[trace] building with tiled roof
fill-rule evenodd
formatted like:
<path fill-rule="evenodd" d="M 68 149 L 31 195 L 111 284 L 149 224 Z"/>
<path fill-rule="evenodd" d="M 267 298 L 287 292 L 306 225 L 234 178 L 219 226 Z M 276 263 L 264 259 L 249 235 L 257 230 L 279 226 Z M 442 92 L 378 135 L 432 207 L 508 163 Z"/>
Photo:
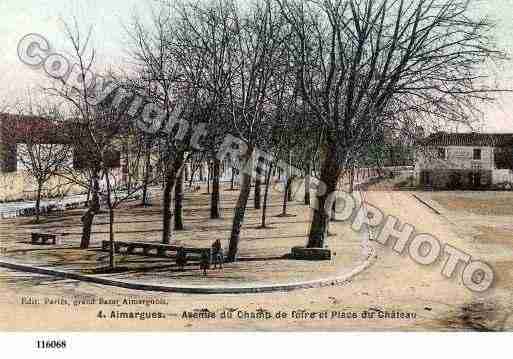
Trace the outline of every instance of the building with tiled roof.
<path fill-rule="evenodd" d="M 507 186 L 513 184 L 513 133 L 457 133 L 437 132 L 419 141 L 416 151 L 415 174 L 419 184 L 423 186 L 442 189 L 480 189 L 503 185 Z"/>
<path fill-rule="evenodd" d="M 467 133 L 457 133 L 437 132 L 424 139 L 421 143 L 426 146 L 450 146 L 483 147 L 496 147 L 513 146 L 513 133 L 479 133 L 475 132 Z"/>
<path fill-rule="evenodd" d="M 62 122 L 47 119 L 42 117 L 0 113 L 0 201 L 23 199 L 30 198 L 33 186 L 31 178 L 26 174 L 22 165 L 19 160 L 20 147 L 29 143 L 36 144 L 68 145 L 73 143 L 72 137 L 78 135 L 72 133 L 80 127 L 78 123 L 71 121 Z M 89 156 L 84 147 L 74 143 L 73 156 L 70 160 L 74 169 L 83 169 L 88 167 Z M 117 169 L 122 165 L 119 151 L 113 151 L 107 154 L 110 166 Z M 52 182 L 52 187 L 60 181 L 56 180 Z M 76 189 L 82 191 L 83 187 Z"/>

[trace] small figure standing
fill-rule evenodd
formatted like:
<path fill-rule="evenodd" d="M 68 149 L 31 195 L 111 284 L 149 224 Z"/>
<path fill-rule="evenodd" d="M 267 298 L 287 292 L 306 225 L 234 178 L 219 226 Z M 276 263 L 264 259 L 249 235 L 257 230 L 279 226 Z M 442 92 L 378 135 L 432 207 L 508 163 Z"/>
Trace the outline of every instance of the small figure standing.
<path fill-rule="evenodd" d="M 176 263 L 179 269 L 179 270 L 183 271 L 184 269 L 184 267 L 187 261 L 186 254 L 185 250 L 182 248 L 178 248 L 177 250 L 176 259 Z"/>
<path fill-rule="evenodd" d="M 217 239 L 212 245 L 212 252 L 214 263 L 214 268 L 218 268 L 217 267 L 218 262 L 221 270 L 222 269 L 224 260 L 223 251 L 221 243 L 219 239 Z"/>
<path fill-rule="evenodd" d="M 200 264 L 200 269 L 204 270 L 203 271 L 203 275 L 206 276 L 207 274 L 207 269 L 211 268 L 210 267 L 210 256 L 208 252 L 208 251 L 204 250 L 206 251 L 202 251 L 201 255 Z"/>

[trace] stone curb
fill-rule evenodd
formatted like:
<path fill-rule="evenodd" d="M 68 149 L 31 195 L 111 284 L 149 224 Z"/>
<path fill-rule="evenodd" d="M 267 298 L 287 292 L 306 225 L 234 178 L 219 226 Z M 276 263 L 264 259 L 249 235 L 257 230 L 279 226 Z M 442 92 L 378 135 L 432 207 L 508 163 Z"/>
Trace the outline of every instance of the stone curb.
<path fill-rule="evenodd" d="M 260 293 L 280 291 L 288 291 L 342 285 L 371 266 L 375 262 L 376 258 L 375 250 L 371 246 L 371 252 L 367 259 L 365 260 L 350 272 L 340 276 L 310 281 L 280 284 L 228 287 L 202 286 L 170 286 L 144 283 L 105 278 L 79 274 L 66 271 L 33 266 L 3 259 L 0 260 L 0 266 L 9 269 L 76 280 L 104 285 L 113 286 L 137 290 L 195 294 L 237 294 Z"/>

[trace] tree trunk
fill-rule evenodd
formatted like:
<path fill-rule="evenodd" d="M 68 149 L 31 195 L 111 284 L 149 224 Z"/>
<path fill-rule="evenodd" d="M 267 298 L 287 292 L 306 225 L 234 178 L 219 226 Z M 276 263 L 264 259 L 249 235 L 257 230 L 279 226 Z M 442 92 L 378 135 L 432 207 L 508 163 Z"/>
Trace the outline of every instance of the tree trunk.
<path fill-rule="evenodd" d="M 261 170 L 257 167 L 255 179 L 254 196 L 254 209 L 260 209 L 261 207 Z"/>
<path fill-rule="evenodd" d="M 211 173 L 211 165 L 209 161 L 207 164 L 207 194 L 210 194 L 210 189 Z"/>
<path fill-rule="evenodd" d="M 109 265 L 110 269 L 114 269 L 115 267 L 115 244 L 114 223 L 114 209 L 112 208 L 112 204 L 110 204 L 109 207 L 109 238 L 110 242 L 109 249 Z"/>
<path fill-rule="evenodd" d="M 93 221 L 96 214 L 100 208 L 99 193 L 99 186 L 98 171 L 92 173 L 92 185 L 91 192 L 92 198 L 89 202 L 89 207 L 85 214 L 83 215 L 82 220 L 83 225 L 82 228 L 82 234 L 80 247 L 83 249 L 89 248 L 91 236 L 92 226 Z"/>
<path fill-rule="evenodd" d="M 236 171 L 234 167 L 232 167 L 231 172 L 231 181 L 230 190 L 234 191 L 234 187 L 235 171 Z"/>
<path fill-rule="evenodd" d="M 86 204 L 85 203 L 84 208 L 87 208 L 89 205 L 91 193 L 92 181 L 89 181 L 88 192 L 87 191 Z"/>
<path fill-rule="evenodd" d="M 242 170 L 245 167 L 241 167 L 240 174 L 241 178 L 240 191 L 238 200 L 234 211 L 234 215 L 231 234 L 230 236 L 229 247 L 227 258 L 227 262 L 234 262 L 236 259 L 238 251 L 238 246 L 240 238 L 240 231 L 244 220 L 245 212 L 251 188 L 251 172 Z M 242 163 L 247 164 L 251 159 L 253 148 L 249 147 L 243 159 Z"/>
<path fill-rule="evenodd" d="M 111 195 L 111 188 L 110 179 L 108 173 L 105 173 L 105 177 L 107 186 L 107 203 L 109 211 L 109 267 L 112 271 L 115 267 L 115 248 L 114 241 L 115 237 L 114 230 L 114 210 Z"/>
<path fill-rule="evenodd" d="M 35 211 L 36 211 L 36 222 L 39 222 L 40 220 L 40 210 L 41 196 L 43 184 L 42 182 L 38 181 L 37 188 Z"/>
<path fill-rule="evenodd" d="M 169 244 L 171 236 L 171 225 L 172 213 L 171 209 L 172 203 L 172 194 L 176 181 L 176 168 L 175 164 L 177 160 L 176 158 L 167 170 L 164 190 L 163 203 L 163 221 L 162 244 Z"/>
<path fill-rule="evenodd" d="M 324 247 L 329 224 L 330 213 L 326 213 L 324 209 L 329 195 L 336 190 L 336 188 L 341 171 L 340 171 L 337 159 L 336 148 L 334 144 L 328 144 L 327 152 L 326 155 L 321 172 L 320 180 L 326 185 L 326 192 L 316 196 L 317 202 L 317 206 L 314 211 L 307 244 L 307 248 L 320 248 Z"/>
<path fill-rule="evenodd" d="M 148 203 L 148 187 L 150 171 L 150 156 L 151 154 L 149 148 L 145 149 L 147 150 L 145 161 L 145 172 L 143 181 L 143 186 L 142 205 L 147 207 Z"/>
<path fill-rule="evenodd" d="M 266 228 L 266 214 L 269 191 L 271 180 L 271 176 L 273 168 L 273 163 L 271 163 L 267 172 L 265 180 L 265 186 L 263 202 L 262 207 L 262 217 L 261 226 L 262 228 Z"/>
<path fill-rule="evenodd" d="M 354 165 L 351 165 L 351 169 L 349 175 L 349 193 L 352 193 L 354 188 L 354 175 L 355 177 Z"/>
<path fill-rule="evenodd" d="M 191 168 L 189 182 L 189 190 L 193 189 L 192 188 L 192 184 L 194 176 L 196 171 L 193 166 L 193 168 Z"/>
<path fill-rule="evenodd" d="M 129 163 L 127 160 L 126 171 L 126 183 L 127 191 L 130 193 L 132 189 L 132 177 L 130 174 L 131 172 Z"/>
<path fill-rule="evenodd" d="M 183 169 L 178 176 L 177 180 L 175 187 L 175 195 L 174 202 L 175 206 L 174 215 L 174 230 L 184 230 L 183 219 L 183 191 L 184 173 Z"/>
<path fill-rule="evenodd" d="M 294 199 L 294 195 L 292 189 L 293 185 L 292 187 L 294 181 L 294 177 L 292 176 L 291 175 L 290 179 L 290 183 L 288 183 L 287 188 L 287 201 L 293 201 Z M 289 179 L 287 180 L 288 182 L 289 180 Z"/>
<path fill-rule="evenodd" d="M 287 205 L 288 201 L 292 199 L 291 189 L 293 180 L 293 176 L 287 176 L 286 184 L 285 186 L 283 199 L 282 210 L 282 216 L 286 216 L 287 214 Z"/>
<path fill-rule="evenodd" d="M 220 193 L 219 189 L 220 185 L 220 160 L 214 157 L 213 164 L 212 189 L 211 198 L 211 202 L 210 219 L 216 219 L 220 218 L 219 207 Z"/>
<path fill-rule="evenodd" d="M 304 204 L 306 205 L 310 205 L 310 169 L 309 167 L 306 176 L 305 174 L 304 185 Z"/>

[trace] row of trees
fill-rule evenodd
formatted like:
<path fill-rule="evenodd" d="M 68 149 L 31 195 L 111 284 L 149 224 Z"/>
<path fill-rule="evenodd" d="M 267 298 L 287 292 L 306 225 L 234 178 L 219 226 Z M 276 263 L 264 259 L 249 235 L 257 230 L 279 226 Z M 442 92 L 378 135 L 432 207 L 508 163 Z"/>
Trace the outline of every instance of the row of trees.
<path fill-rule="evenodd" d="M 206 0 L 190 2 L 162 1 L 148 23 L 135 15 L 126 28 L 130 37 L 130 67 L 109 74 L 91 86 L 86 79 L 94 67 L 95 51 L 87 47 L 90 35 L 82 36 L 76 25 L 66 27 L 81 79 L 72 86 L 63 81 L 48 91 L 69 105 L 72 143 L 88 152 L 88 167 L 78 176 L 91 193 L 90 207 L 84 217 L 83 246 L 87 248 L 94 216 L 99 210 L 99 179 L 105 179 L 112 230 L 115 207 L 153 181 L 163 180 L 162 243 L 170 243 L 173 199 L 181 199 L 184 163 L 212 163 L 211 218 L 219 218 L 219 182 L 221 161 L 216 155 L 226 133 L 243 140 L 247 150 L 240 158 L 229 158 L 231 162 L 259 164 L 254 180 L 251 172 L 240 172 L 240 192 L 235 206 L 227 260 L 236 261 L 241 230 L 253 180 L 255 185 L 255 207 L 260 207 L 261 185 L 265 184 L 262 218 L 264 228 L 269 184 L 279 161 L 291 162 L 305 173 L 305 204 L 310 202 L 309 184 L 311 175 L 317 175 L 328 191 L 316 193 L 317 208 L 324 208 L 330 192 L 336 190 L 339 179 L 357 163 L 367 161 L 383 141 L 383 134 L 392 131 L 404 138 L 414 139 L 420 126 L 428 128 L 450 121 L 470 124 L 480 101 L 491 101 L 494 90 L 483 83 L 486 62 L 504 59 L 504 54 L 495 49 L 490 35 L 493 25 L 484 19 L 472 19 L 468 14 L 472 0 L 328 0 L 323 1 L 257 0 L 243 5 L 231 0 Z M 118 196 L 108 158 L 110 152 L 121 148 L 132 154 L 133 170 L 143 168 L 142 179 Z M 329 217 L 320 209 L 314 212 L 307 247 L 324 247 Z M 107 77 L 117 90 L 104 99 L 101 92 Z M 153 114 L 158 126 L 151 131 L 139 118 Z M 289 190 L 297 174 L 288 172 L 285 193 Z M 256 149 L 270 153 L 272 158 L 255 158 Z M 99 96 L 103 98 L 99 105 L 92 105 Z M 160 169 L 150 173 L 150 166 Z"/>

